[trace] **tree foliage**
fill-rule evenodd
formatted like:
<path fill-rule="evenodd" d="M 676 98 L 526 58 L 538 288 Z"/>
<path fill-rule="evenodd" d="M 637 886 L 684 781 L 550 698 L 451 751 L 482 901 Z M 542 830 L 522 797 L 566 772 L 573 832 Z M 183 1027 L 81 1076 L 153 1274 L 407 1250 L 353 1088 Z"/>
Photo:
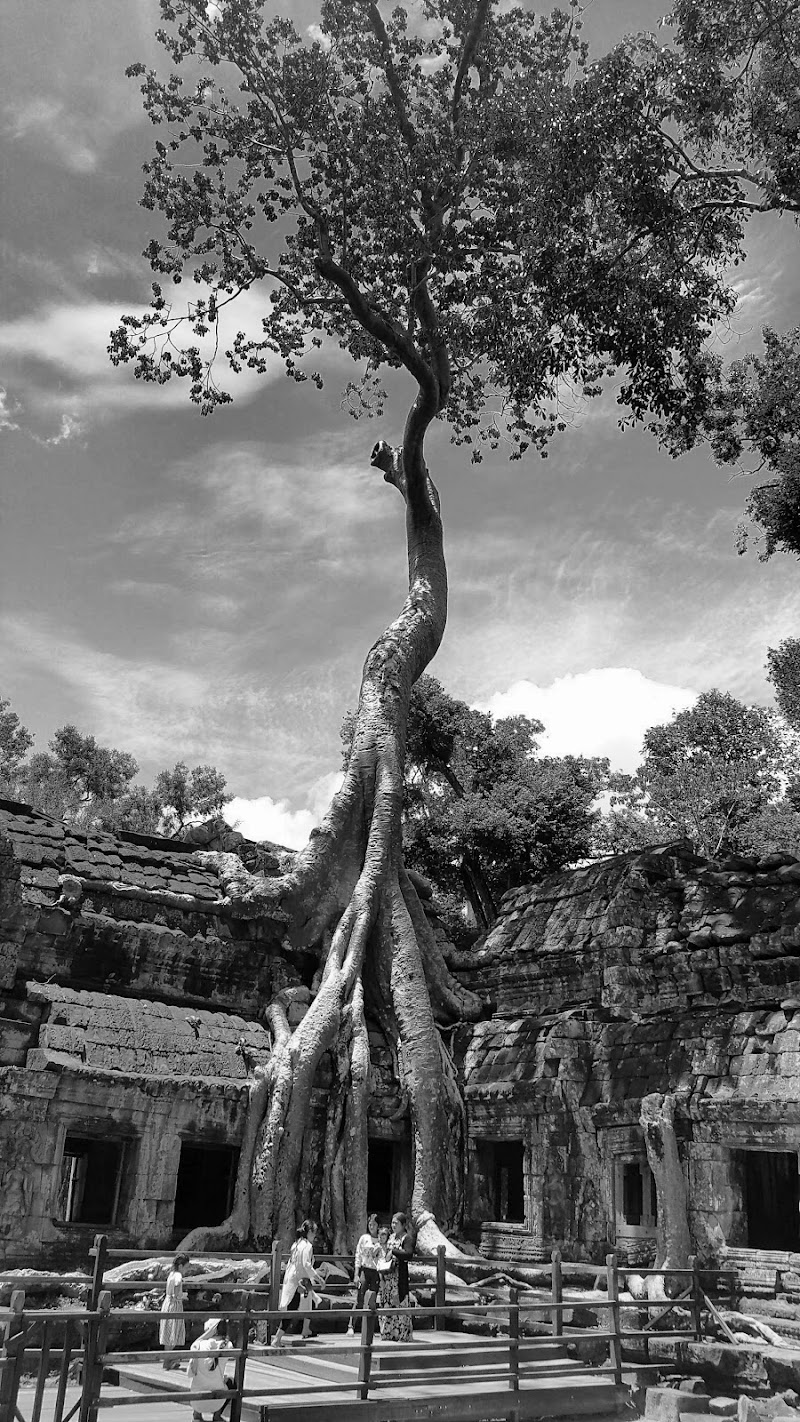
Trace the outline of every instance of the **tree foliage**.
<path fill-rule="evenodd" d="M 404 846 L 406 863 L 431 881 L 445 910 L 448 928 L 457 940 L 464 932 L 463 906 L 468 902 L 478 928 L 490 927 L 501 895 L 512 887 L 532 882 L 588 853 L 597 814 L 593 804 L 606 783 L 609 763 L 601 759 L 540 757 L 537 738 L 545 728 L 539 721 L 520 716 L 496 720 L 448 694 L 435 677 L 426 674 L 415 684 L 410 701 L 405 771 Z M 341 732 L 347 749 L 352 734 L 353 716 L 347 716 Z"/>
<path fill-rule="evenodd" d="M 361 378 L 348 387 L 353 413 L 382 408 L 381 367 L 405 367 L 449 421 L 455 440 L 479 447 L 506 437 L 514 457 L 564 425 L 556 403 L 566 380 L 588 395 L 597 394 L 616 366 L 626 371 L 619 398 L 635 418 L 681 416 L 705 335 L 733 303 L 719 272 L 741 239 L 740 212 L 724 200 L 737 180 L 711 172 L 700 178 L 669 132 L 677 107 L 660 67 L 644 62 L 638 46 L 626 43 L 590 66 L 576 5 L 541 17 L 520 8 L 501 12 L 485 0 L 430 0 L 385 18 L 376 3 L 325 1 L 316 38 L 307 42 L 287 19 L 267 19 L 258 0 L 225 0 L 218 5 L 160 0 L 166 27 L 159 35 L 176 68 L 166 80 L 138 65 L 145 108 L 162 133 L 147 166 L 143 204 L 167 217 L 166 240 L 153 239 L 145 253 L 157 277 L 150 314 L 126 317 L 111 339 L 112 360 L 132 360 L 143 379 L 188 378 L 191 396 L 206 412 L 228 397 L 214 375 L 221 310 L 245 290 L 257 288 L 264 298 L 263 331 L 238 334 L 224 353 L 230 368 L 267 371 L 277 354 L 295 379 L 322 378 L 302 357 L 334 340 L 361 365 Z M 172 285 L 188 275 L 198 288 L 187 312 L 175 312 Z"/>
<path fill-rule="evenodd" d="M 26 759 L 35 737 L 21 723 L 8 700 L 0 699 L 0 793 L 30 803 L 35 810 L 86 829 L 121 831 L 179 836 L 189 820 L 218 812 L 231 797 L 224 777 L 215 767 L 197 766 L 190 772 L 181 761 L 170 771 L 160 772 L 152 789 L 134 782 L 140 768 L 132 754 L 98 744 L 94 736 L 83 734 L 71 723 L 56 730 L 46 752 L 36 752 Z"/>
<path fill-rule="evenodd" d="M 796 732 L 800 732 L 800 639 L 790 638 L 781 642 L 777 649 L 768 649 L 768 674 L 775 690 L 778 707 L 785 720 Z"/>
<path fill-rule="evenodd" d="M 13 709 L 9 700 L 0 697 L 0 793 L 9 794 L 14 790 L 21 766 L 28 751 L 33 744 L 34 738 L 28 729 L 22 724 L 18 715 Z"/>
<path fill-rule="evenodd" d="M 772 711 L 745 705 L 729 694 L 714 690 L 701 694 L 693 707 L 677 713 L 671 722 L 650 728 L 644 736 L 643 759 L 635 775 L 611 775 L 612 807 L 598 833 L 597 848 L 609 852 L 684 837 L 692 841 L 698 852 L 710 857 L 725 852 L 790 848 L 800 841 L 800 818 L 797 814 L 797 745 L 778 723 Z"/>
<path fill-rule="evenodd" d="M 677 0 L 670 17 L 675 43 L 664 51 L 653 45 L 647 62 L 661 73 L 672 97 L 674 118 L 681 143 L 689 148 L 698 178 L 709 171 L 728 175 L 720 200 L 739 212 L 800 213 L 800 0 Z M 764 559 L 777 551 L 800 552 L 800 329 L 781 334 L 764 329 L 764 352 L 725 365 L 718 355 L 703 351 L 695 382 L 697 397 L 687 419 L 666 421 L 668 443 L 677 452 L 704 436 L 719 463 L 737 465 L 744 460 L 758 473 L 766 469 L 771 477 L 752 491 L 745 506 L 748 518 L 759 534 Z M 748 546 L 747 526 L 739 534 L 740 552 Z"/>
<path fill-rule="evenodd" d="M 154 788 L 156 797 L 162 807 L 162 823 L 166 831 L 176 834 L 181 832 L 191 818 L 218 813 L 232 797 L 226 789 L 226 778 L 213 766 L 196 766 L 190 772 L 185 763 L 179 762 L 169 771 L 163 771 L 157 777 Z"/>

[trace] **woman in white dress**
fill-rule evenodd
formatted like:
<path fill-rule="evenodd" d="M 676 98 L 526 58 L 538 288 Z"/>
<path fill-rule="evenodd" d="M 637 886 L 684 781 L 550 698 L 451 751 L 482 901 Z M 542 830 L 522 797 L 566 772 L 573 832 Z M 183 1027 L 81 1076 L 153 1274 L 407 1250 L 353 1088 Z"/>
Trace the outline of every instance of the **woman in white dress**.
<path fill-rule="evenodd" d="M 175 1256 L 171 1270 L 167 1277 L 165 1297 L 161 1307 L 161 1322 L 159 1332 L 159 1344 L 168 1351 L 185 1347 L 186 1336 L 185 1323 L 183 1317 L 183 1269 L 189 1262 L 189 1257 L 183 1253 Z M 180 1365 L 179 1359 L 165 1359 L 161 1363 L 165 1370 L 177 1369 Z"/>
<path fill-rule="evenodd" d="M 227 1335 L 228 1329 L 226 1320 L 209 1317 L 200 1336 L 191 1346 L 191 1355 L 188 1367 L 190 1382 L 190 1394 L 194 1394 L 219 1389 L 227 1385 L 224 1362 L 217 1354 L 232 1347 Z M 202 1411 L 193 1406 L 192 1416 L 193 1422 L 204 1422 L 205 1409 L 209 1409 L 212 1419 L 221 1419 L 230 1400 L 223 1400 L 215 1410 L 213 1400 L 205 1400 Z"/>
<path fill-rule="evenodd" d="M 298 1230 L 295 1242 L 292 1247 L 284 1275 L 279 1304 L 281 1311 L 288 1313 L 296 1312 L 303 1316 L 302 1339 L 312 1337 L 310 1323 L 314 1286 L 321 1287 L 324 1281 L 314 1267 L 313 1248 L 317 1227 L 313 1221 L 305 1220 Z M 284 1324 L 282 1319 L 272 1343 L 273 1348 L 283 1347 Z"/>

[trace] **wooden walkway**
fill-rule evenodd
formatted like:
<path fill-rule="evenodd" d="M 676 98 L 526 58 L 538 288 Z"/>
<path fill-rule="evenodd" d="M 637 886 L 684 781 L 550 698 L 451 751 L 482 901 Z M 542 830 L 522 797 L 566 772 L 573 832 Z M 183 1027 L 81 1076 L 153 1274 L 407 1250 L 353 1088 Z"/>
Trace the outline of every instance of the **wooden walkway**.
<path fill-rule="evenodd" d="M 259 1394 L 242 1400 L 242 1418 L 248 1422 L 382 1422 L 410 1422 L 414 1419 L 440 1419 L 444 1422 L 474 1422 L 486 1418 L 531 1422 L 535 1419 L 613 1418 L 630 1409 L 632 1390 L 653 1380 L 648 1369 L 626 1370 L 621 1387 L 611 1377 L 586 1369 L 579 1373 L 558 1345 L 545 1345 L 538 1373 L 521 1378 L 519 1390 L 512 1393 L 506 1381 L 493 1381 L 486 1373 L 508 1374 L 508 1350 L 493 1343 L 489 1361 L 483 1361 L 489 1350 L 484 1341 L 458 1332 L 417 1332 L 411 1345 L 374 1345 L 369 1400 L 358 1400 L 359 1352 L 355 1341 L 339 1337 L 289 1347 L 285 1353 L 252 1350 L 246 1364 L 245 1389 Z M 173 1415 L 179 1418 L 178 1406 L 190 1402 L 188 1380 L 183 1372 L 166 1372 L 156 1362 L 121 1365 L 115 1371 L 120 1389 L 144 1394 L 174 1393 Z M 99 1406 L 104 1412 L 111 1403 L 113 1419 L 119 1415 L 113 1403 L 113 1389 L 105 1382 Z M 468 1375 L 479 1364 L 484 1381 L 475 1381 Z M 449 1375 L 445 1381 L 436 1377 L 445 1367 Z M 463 1382 L 456 1376 L 463 1367 Z"/>

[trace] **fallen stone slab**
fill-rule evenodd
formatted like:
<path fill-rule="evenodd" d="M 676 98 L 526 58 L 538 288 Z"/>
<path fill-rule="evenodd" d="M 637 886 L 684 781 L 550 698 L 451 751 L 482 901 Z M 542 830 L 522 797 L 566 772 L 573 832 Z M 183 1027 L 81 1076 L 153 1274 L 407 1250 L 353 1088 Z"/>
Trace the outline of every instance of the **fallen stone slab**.
<path fill-rule="evenodd" d="M 686 1393 L 674 1388 L 658 1387 L 649 1387 L 646 1392 L 645 1417 L 653 1422 L 680 1422 L 688 1415 L 709 1414 L 709 1399 L 707 1395 Z"/>

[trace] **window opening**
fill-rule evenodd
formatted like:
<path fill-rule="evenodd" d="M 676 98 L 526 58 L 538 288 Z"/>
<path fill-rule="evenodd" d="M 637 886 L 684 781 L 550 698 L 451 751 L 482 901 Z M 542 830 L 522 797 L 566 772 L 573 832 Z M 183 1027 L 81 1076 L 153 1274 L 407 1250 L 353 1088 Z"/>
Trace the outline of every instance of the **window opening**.
<path fill-rule="evenodd" d="M 57 1211 L 58 1217 L 69 1223 L 108 1225 L 115 1223 L 118 1207 L 125 1142 L 81 1137 L 67 1134 L 62 1160 Z"/>
<path fill-rule="evenodd" d="M 174 1229 L 187 1230 L 200 1225 L 212 1226 L 222 1223 L 231 1212 L 239 1153 L 236 1147 L 182 1144 L 177 1178 L 173 1224 Z"/>
<path fill-rule="evenodd" d="M 524 1146 L 522 1141 L 494 1142 L 494 1167 L 493 1188 L 495 1212 L 493 1217 L 497 1221 L 515 1223 L 525 1223 L 524 1172 Z"/>
<path fill-rule="evenodd" d="M 617 1207 L 617 1227 L 630 1230 L 638 1229 L 651 1233 L 657 1224 L 657 1196 L 655 1180 L 646 1159 L 642 1158 L 618 1160 L 616 1189 Z"/>
<path fill-rule="evenodd" d="M 797 1251 L 800 1247 L 800 1179 L 798 1175 L 798 1157 L 796 1152 L 744 1151 L 743 1158 L 748 1247 Z"/>

